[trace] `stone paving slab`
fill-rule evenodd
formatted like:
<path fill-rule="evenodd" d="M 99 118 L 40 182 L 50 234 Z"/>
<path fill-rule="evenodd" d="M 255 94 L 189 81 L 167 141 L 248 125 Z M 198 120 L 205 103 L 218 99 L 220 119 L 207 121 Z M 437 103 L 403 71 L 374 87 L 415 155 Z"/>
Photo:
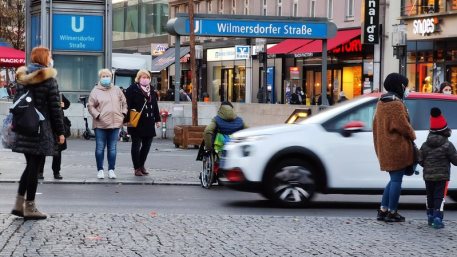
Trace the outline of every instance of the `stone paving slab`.
<path fill-rule="evenodd" d="M 95 214 L 54 214 L 49 219 L 41 221 L 24 221 L 6 214 L 0 214 L 0 256 L 403 256 L 453 256 L 457 251 L 457 221 L 447 221 L 445 229 L 437 230 L 429 227 L 424 219 L 391 224 L 367 218 L 308 217 L 247 216 L 203 215 L 176 215 L 151 212 L 147 215 L 134 214 L 130 215 Z"/>
<path fill-rule="evenodd" d="M 73 139 L 68 141 L 68 149 L 62 152 L 62 158 L 61 173 L 64 178 L 63 180 L 54 180 L 51 169 L 52 157 L 47 157 L 45 168 L 44 180 L 40 180 L 40 183 L 95 184 L 160 184 L 183 185 L 200 185 L 198 177 L 202 163 L 194 160 L 197 154 L 197 149 L 183 149 L 175 148 L 173 142 L 168 139 L 162 139 L 154 140 L 147 160 L 146 167 L 151 174 L 148 176 L 136 177 L 133 173 L 130 151 L 131 142 L 118 142 L 117 158 L 116 163 L 116 179 L 108 179 L 106 171 L 105 179 L 96 179 L 97 171 L 94 154 L 95 144 L 93 140 L 85 140 Z M 0 148 L 0 183 L 17 183 L 25 167 L 25 159 L 22 154 L 10 152 L 12 150 Z"/>

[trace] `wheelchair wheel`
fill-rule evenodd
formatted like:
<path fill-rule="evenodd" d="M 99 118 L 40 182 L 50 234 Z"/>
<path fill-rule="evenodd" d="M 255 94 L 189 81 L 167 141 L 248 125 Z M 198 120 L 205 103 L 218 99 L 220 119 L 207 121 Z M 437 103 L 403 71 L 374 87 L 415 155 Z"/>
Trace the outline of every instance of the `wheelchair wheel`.
<path fill-rule="evenodd" d="M 204 188 L 209 189 L 212 185 L 214 178 L 214 174 L 213 170 L 214 166 L 214 158 L 213 154 L 208 154 L 204 156 L 203 157 L 203 163 L 202 170 L 200 174 L 200 178 L 201 186 Z"/>

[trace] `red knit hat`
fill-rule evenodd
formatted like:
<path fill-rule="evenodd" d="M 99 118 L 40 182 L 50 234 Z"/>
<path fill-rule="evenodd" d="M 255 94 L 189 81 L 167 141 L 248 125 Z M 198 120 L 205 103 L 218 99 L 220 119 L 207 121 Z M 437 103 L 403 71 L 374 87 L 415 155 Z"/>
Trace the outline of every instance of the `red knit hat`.
<path fill-rule="evenodd" d="M 447 123 L 439 108 L 435 107 L 434 106 L 431 110 L 430 125 L 430 131 L 433 132 L 438 132 L 443 131 L 447 129 Z"/>

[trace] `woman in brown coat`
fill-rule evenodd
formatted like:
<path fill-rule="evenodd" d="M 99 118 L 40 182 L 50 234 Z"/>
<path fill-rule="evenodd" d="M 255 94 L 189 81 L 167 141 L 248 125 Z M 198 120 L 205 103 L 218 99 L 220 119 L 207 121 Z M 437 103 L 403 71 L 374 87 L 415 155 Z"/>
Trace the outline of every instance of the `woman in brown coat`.
<path fill-rule="evenodd" d="M 373 123 L 373 134 L 375 150 L 380 164 L 380 170 L 389 172 L 390 180 L 386 186 L 382 197 L 381 206 L 377 216 L 377 220 L 383 220 L 387 222 L 402 222 L 406 219 L 398 213 L 397 210 L 401 189 L 402 179 L 405 172 L 405 168 L 413 164 L 413 141 L 416 139 L 415 132 L 410 123 L 408 113 L 403 101 L 408 93 L 407 87 L 409 82 L 407 78 L 397 73 L 391 73 L 386 78 L 384 82 L 384 87 L 388 92 L 380 97 L 377 105 L 376 112 Z"/>

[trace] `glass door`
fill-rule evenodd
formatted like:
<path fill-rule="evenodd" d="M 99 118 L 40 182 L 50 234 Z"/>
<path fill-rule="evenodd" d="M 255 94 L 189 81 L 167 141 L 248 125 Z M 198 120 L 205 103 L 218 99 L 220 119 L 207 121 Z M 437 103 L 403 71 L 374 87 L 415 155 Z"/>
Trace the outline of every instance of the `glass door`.
<path fill-rule="evenodd" d="M 446 82 L 447 80 L 450 84 L 451 83 L 453 90 L 453 94 L 456 95 L 457 93 L 457 65 L 450 65 L 446 67 L 446 78 L 447 76 Z"/>

